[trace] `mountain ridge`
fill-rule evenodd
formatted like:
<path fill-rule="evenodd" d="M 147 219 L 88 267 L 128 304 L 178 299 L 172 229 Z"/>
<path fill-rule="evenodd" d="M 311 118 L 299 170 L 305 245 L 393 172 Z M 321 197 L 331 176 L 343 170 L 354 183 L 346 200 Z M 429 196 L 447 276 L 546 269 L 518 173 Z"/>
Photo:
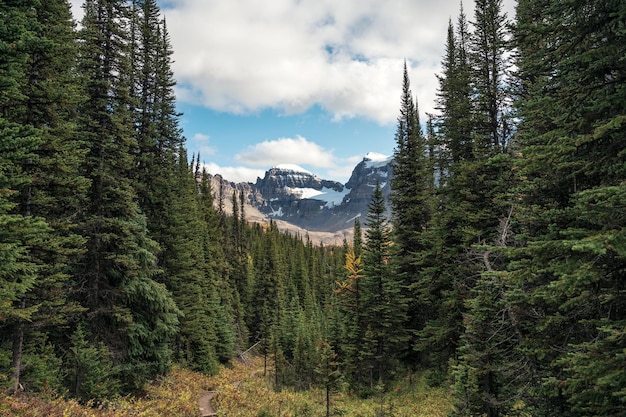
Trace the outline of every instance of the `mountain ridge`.
<path fill-rule="evenodd" d="M 377 182 L 380 186 L 386 199 L 391 191 L 390 183 L 393 176 L 392 162 L 394 158 L 375 153 L 368 153 L 354 168 L 348 181 L 344 184 L 337 181 L 322 179 L 313 173 L 294 164 L 280 164 L 267 170 L 263 178 L 257 177 L 256 183 L 246 182 L 236 183 L 228 181 L 218 174 L 211 176 L 212 186 L 216 204 L 222 206 L 226 213 L 232 213 L 231 197 L 234 190 L 238 197 L 243 190 L 245 217 L 250 222 L 263 224 L 273 220 L 281 230 L 308 236 L 314 243 L 331 244 L 341 244 L 344 239 L 351 239 L 355 218 L 363 218 L 367 215 L 369 202 Z"/>

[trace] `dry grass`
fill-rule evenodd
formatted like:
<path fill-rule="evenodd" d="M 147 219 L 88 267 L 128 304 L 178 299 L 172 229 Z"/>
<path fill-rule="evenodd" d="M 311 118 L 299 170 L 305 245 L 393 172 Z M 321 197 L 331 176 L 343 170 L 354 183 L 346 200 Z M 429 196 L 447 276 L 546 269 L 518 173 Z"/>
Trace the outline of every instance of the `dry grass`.
<path fill-rule="evenodd" d="M 287 390 L 275 393 L 267 379 L 263 376 L 262 361 L 258 358 L 247 365 L 237 363 L 231 368 L 223 368 L 218 376 L 210 377 L 176 368 L 166 377 L 150 385 L 141 398 L 121 398 L 100 409 L 81 405 L 76 402 L 55 398 L 35 397 L 24 395 L 10 397 L 0 396 L 0 417 L 14 417 L 127 417 L 131 416 L 152 417 L 162 416 L 191 417 L 199 416 L 198 399 L 204 391 L 215 390 L 219 393 L 213 403 L 219 416 L 238 417 L 272 416 L 287 417 L 324 416 L 325 412 L 324 394 L 322 390 L 298 392 Z M 445 389 L 426 388 L 424 384 L 417 383 L 411 386 L 403 383 L 384 396 L 365 400 L 350 397 L 346 394 L 333 394 L 332 409 L 333 415 L 349 417 L 380 417 L 384 416 L 403 417 L 435 417 L 447 415 L 451 406 Z"/>

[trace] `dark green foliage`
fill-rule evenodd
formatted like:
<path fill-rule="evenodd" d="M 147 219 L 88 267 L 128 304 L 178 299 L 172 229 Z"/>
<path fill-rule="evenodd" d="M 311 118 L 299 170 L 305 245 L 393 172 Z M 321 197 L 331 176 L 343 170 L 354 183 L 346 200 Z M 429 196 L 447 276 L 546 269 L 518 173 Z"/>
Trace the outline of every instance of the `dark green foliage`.
<path fill-rule="evenodd" d="M 365 395 L 380 391 L 403 371 L 424 367 L 434 384 L 451 381 L 455 415 L 512 415 L 619 416 L 626 405 L 625 350 L 626 241 L 624 230 L 626 116 L 624 6 L 618 1 L 520 0 L 512 45 L 500 0 L 477 0 L 471 28 L 462 10 L 456 24 L 449 23 L 436 106 L 440 114 L 428 117 L 424 136 L 405 65 L 396 137 L 391 230 L 379 186 L 376 190 L 363 233 L 359 220 L 354 225 L 355 240 L 341 248 L 317 246 L 308 238 L 280 233 L 276 224 L 250 226 L 245 217 L 246 188 L 232 190 L 232 217 L 225 213 L 226 183 L 203 172 L 197 155 L 189 166 L 176 110 L 169 35 L 155 0 L 87 0 L 81 32 L 74 31 L 67 2 L 30 0 L 0 3 L 0 378 L 9 390 L 65 392 L 85 402 L 99 402 L 140 389 L 148 380 L 167 371 L 172 360 L 210 374 L 255 343 L 272 363 L 275 388 L 323 386 L 329 396 L 342 380 Z M 513 77 L 508 62 L 516 59 Z M 210 181 L 220 185 L 214 196 Z"/>
<path fill-rule="evenodd" d="M 342 380 L 342 376 L 339 370 L 339 364 L 337 360 L 337 356 L 332 347 L 327 342 L 323 342 L 319 347 L 319 351 L 320 361 L 315 370 L 321 380 L 321 383 L 325 389 L 326 417 L 330 417 L 331 413 L 331 398 L 332 392 L 338 388 Z"/>
<path fill-rule="evenodd" d="M 0 100 L 2 153 L 1 215 L 5 217 L 6 232 L 1 240 L 5 246 L 5 267 L 9 269 L 8 280 L 19 284 L 4 297 L 12 307 L 1 323 L 3 336 L 11 336 L 13 389 L 19 389 L 22 369 L 31 366 L 30 389 L 38 389 L 38 383 L 32 380 L 34 363 L 40 363 L 37 346 L 31 346 L 35 339 L 45 339 L 42 333 L 63 323 L 77 308 L 66 300 L 68 291 L 68 266 L 72 257 L 79 253 L 83 240 L 74 233 L 71 217 L 79 210 L 87 181 L 78 173 L 79 160 L 84 154 L 81 143 L 76 139 L 74 119 L 80 97 L 74 77 L 75 37 L 68 4 L 62 0 L 43 3 L 35 2 L 11 2 L 1 6 L 0 41 L 4 52 L 0 61 L 0 82 L 3 92 Z M 22 361 L 25 350 L 29 352 L 30 366 Z M 27 259 L 30 266 L 25 269 L 15 263 Z"/>
<path fill-rule="evenodd" d="M 345 278 L 337 282 L 337 305 L 342 326 L 338 329 L 339 333 L 336 337 L 336 341 L 341 353 L 340 359 L 343 363 L 344 372 L 350 381 L 356 381 L 361 373 L 361 364 L 359 353 L 363 344 L 364 330 L 362 296 L 362 276 L 363 270 L 361 266 L 362 258 L 355 255 L 354 246 L 349 246 L 345 254 Z M 360 237 L 355 238 L 355 242 L 360 241 Z"/>
<path fill-rule="evenodd" d="M 403 284 L 395 270 L 391 249 L 391 230 L 385 215 L 385 203 L 379 183 L 376 185 L 369 208 L 366 225 L 365 242 L 363 249 L 363 277 L 361 285 L 361 312 L 363 323 L 366 327 L 363 345 L 358 353 L 362 369 L 368 373 L 370 387 L 376 381 L 387 382 L 396 365 L 408 336 L 405 330 L 407 301 Z"/>
<path fill-rule="evenodd" d="M 88 341 L 88 335 L 85 330 L 85 326 L 81 323 L 72 336 L 69 352 L 65 360 L 65 372 L 66 384 L 71 395 L 85 402 L 93 400 L 98 403 L 120 394 L 119 369 L 114 363 L 111 353 L 103 343 L 98 343 L 94 345 Z"/>
<path fill-rule="evenodd" d="M 75 298 L 86 307 L 90 334 L 110 351 L 119 367 L 126 389 L 140 389 L 145 380 L 165 371 L 169 363 L 168 340 L 177 330 L 178 310 L 166 288 L 155 282 L 157 244 L 149 237 L 144 217 L 140 212 L 130 178 L 133 161 L 131 150 L 134 146 L 132 115 L 129 111 L 132 101 L 129 95 L 131 80 L 124 76 L 129 73 L 128 40 L 125 23 L 127 9 L 122 1 L 87 1 L 82 32 L 83 42 L 79 61 L 88 98 L 81 110 L 81 124 L 89 149 L 83 169 L 90 181 L 89 201 L 80 218 L 80 231 L 87 239 L 86 252 L 77 268 L 78 286 L 82 289 Z"/>
<path fill-rule="evenodd" d="M 454 415 L 463 416 L 485 415 L 492 416 L 514 415 L 512 411 L 519 401 L 519 386 L 515 383 L 520 380 L 520 375 L 524 376 L 526 356 L 515 351 L 521 341 L 521 335 L 512 317 L 512 307 L 505 295 L 508 289 L 501 275 L 492 272 L 483 274 L 476 282 L 466 303 L 466 312 L 463 316 L 464 331 L 457 352 L 458 358 L 452 366 L 451 373 L 454 380 L 453 386 L 456 409 Z"/>
<path fill-rule="evenodd" d="M 514 276 L 516 284 L 523 290 L 519 298 L 520 319 L 527 333 L 524 348 L 534 360 L 538 388 L 529 393 L 540 413 L 557 413 L 565 416 L 616 415 L 623 414 L 625 382 L 621 373 L 614 370 L 623 368 L 624 330 L 624 287 L 626 268 L 623 204 L 625 196 L 624 179 L 626 103 L 624 99 L 626 90 L 624 66 L 625 46 L 624 31 L 620 29 L 626 8 L 621 2 L 581 2 L 577 1 L 551 2 L 524 1 L 519 4 L 516 37 L 520 50 L 520 114 L 524 117 L 519 130 L 520 152 L 517 164 L 524 182 L 519 190 L 520 202 L 517 219 L 523 247 L 515 251 Z"/>
<path fill-rule="evenodd" d="M 424 321 L 424 312 L 415 295 L 418 290 L 421 271 L 424 266 L 423 255 L 430 244 L 424 235 L 431 217 L 431 201 L 434 181 L 431 161 L 428 155 L 426 140 L 422 132 L 417 104 L 413 100 L 407 68 L 405 63 L 403 77 L 401 101 L 396 133 L 396 149 L 394 150 L 393 177 L 391 181 L 392 193 L 390 199 L 392 208 L 394 232 L 395 252 L 398 268 L 394 273 L 399 274 L 405 287 L 400 294 L 409 301 L 407 325 L 410 337 L 409 345 L 404 347 L 405 354 L 410 362 L 415 360 L 412 347 L 417 343 L 414 337 Z M 363 264 L 367 266 L 365 259 Z"/>
<path fill-rule="evenodd" d="M 456 29 L 449 22 L 445 56 L 442 63 L 444 72 L 439 78 L 438 106 L 441 114 L 436 121 L 437 131 L 428 135 L 436 139 L 437 158 L 433 158 L 440 174 L 432 203 L 432 217 L 425 237 L 433 246 L 422 254 L 423 276 L 419 284 L 416 297 L 426 314 L 423 326 L 419 331 L 418 350 L 429 354 L 424 359 L 432 367 L 445 369 L 449 360 L 454 357 L 460 336 L 464 331 L 461 317 L 473 296 L 472 289 L 487 266 L 483 259 L 484 251 L 475 246 L 496 244 L 501 219 L 505 219 L 510 208 L 508 193 L 512 182 L 511 159 L 507 152 L 512 128 L 510 123 L 511 101 L 507 83 L 507 36 L 506 18 L 501 12 L 500 1 L 477 1 L 474 31 L 470 33 L 465 16 L 461 10 Z"/>
<path fill-rule="evenodd" d="M 473 130 L 476 134 L 473 149 L 477 158 L 481 159 L 506 150 L 512 133 L 510 118 L 511 104 L 510 95 L 506 87 L 507 80 L 506 73 L 508 66 L 506 54 L 510 48 L 507 44 L 507 17 L 502 11 L 502 0 L 475 0 L 475 19 L 473 23 L 474 29 L 470 38 L 470 48 L 469 59 L 471 67 L 471 81 L 473 98 Z"/>
<path fill-rule="evenodd" d="M 396 133 L 396 148 L 394 152 L 394 157 L 392 186 L 393 192 L 391 198 L 396 242 L 400 245 L 399 256 L 407 258 L 402 264 L 411 264 L 411 253 L 423 250 L 424 244 L 420 238 L 420 234 L 426 226 L 430 217 L 429 208 L 429 189 L 432 178 L 425 141 L 420 124 L 418 108 L 413 99 L 407 69 L 405 64 L 403 79 L 403 89 Z M 406 271 L 410 273 L 415 271 Z"/>

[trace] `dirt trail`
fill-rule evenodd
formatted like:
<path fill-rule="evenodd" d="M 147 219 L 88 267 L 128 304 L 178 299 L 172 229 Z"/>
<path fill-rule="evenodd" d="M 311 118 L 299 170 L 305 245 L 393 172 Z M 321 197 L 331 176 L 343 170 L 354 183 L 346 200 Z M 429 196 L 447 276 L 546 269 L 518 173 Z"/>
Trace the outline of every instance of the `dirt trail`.
<path fill-rule="evenodd" d="M 200 410 L 201 417 L 217 416 L 216 412 L 214 411 L 212 406 L 211 401 L 218 393 L 214 391 L 208 391 L 203 393 L 200 397 L 198 401 Z"/>

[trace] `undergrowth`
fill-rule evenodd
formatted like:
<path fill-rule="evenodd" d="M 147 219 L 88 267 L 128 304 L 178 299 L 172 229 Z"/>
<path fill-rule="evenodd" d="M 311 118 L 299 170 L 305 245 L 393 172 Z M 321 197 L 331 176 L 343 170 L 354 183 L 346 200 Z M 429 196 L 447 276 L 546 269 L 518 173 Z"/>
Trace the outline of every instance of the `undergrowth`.
<path fill-rule="evenodd" d="M 254 359 L 248 364 L 237 363 L 233 366 L 223 368 L 218 376 L 209 377 L 176 367 L 165 377 L 149 385 L 142 397 L 119 398 L 95 408 L 92 403 L 84 405 L 72 400 L 63 399 L 51 393 L 44 393 L 37 396 L 22 394 L 15 396 L 0 395 L 0 417 L 127 417 L 131 416 L 144 417 L 195 417 L 199 415 L 198 400 L 204 391 L 213 390 L 219 393 L 213 401 L 218 416 L 239 417 L 302 417 L 325 416 L 325 395 L 323 390 L 296 391 L 288 389 L 275 392 L 268 378 L 263 375 L 262 360 Z M 379 393 L 368 399 L 359 399 L 344 393 L 334 393 L 331 402 L 332 416 L 356 417 L 444 417 L 451 410 L 446 388 L 430 388 L 422 378 L 411 384 L 403 380 L 386 393 Z"/>

